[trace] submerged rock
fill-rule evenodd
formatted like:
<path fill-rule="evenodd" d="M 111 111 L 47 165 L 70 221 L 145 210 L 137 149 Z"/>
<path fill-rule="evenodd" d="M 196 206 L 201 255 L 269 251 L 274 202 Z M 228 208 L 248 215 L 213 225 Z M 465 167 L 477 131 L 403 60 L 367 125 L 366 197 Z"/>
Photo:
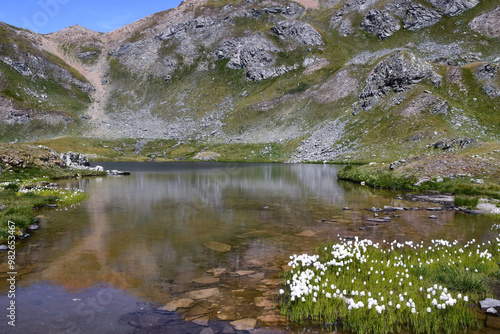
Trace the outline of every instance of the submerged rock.
<path fill-rule="evenodd" d="M 212 250 L 219 252 L 227 252 L 231 250 L 231 246 L 226 244 L 215 241 L 210 241 L 203 243 L 204 246 Z"/>
<path fill-rule="evenodd" d="M 211 284 L 215 283 L 219 281 L 219 278 L 211 277 L 200 277 L 202 278 L 197 278 L 192 280 L 193 282 L 201 284 Z"/>
<path fill-rule="evenodd" d="M 186 295 L 190 298 L 197 300 L 198 299 L 206 299 L 210 297 L 218 295 L 220 293 L 218 288 L 208 288 L 210 289 L 205 289 L 188 292 Z"/>
<path fill-rule="evenodd" d="M 306 230 L 304 231 L 295 235 L 299 236 L 308 237 L 312 237 L 316 235 L 317 234 L 313 231 L 309 230 Z"/>
<path fill-rule="evenodd" d="M 246 318 L 247 319 L 242 319 L 230 322 L 231 326 L 232 324 L 236 330 L 247 331 L 254 329 L 256 325 L 257 321 L 256 319 Z"/>
<path fill-rule="evenodd" d="M 190 298 L 184 298 L 180 299 L 174 300 L 161 307 L 159 307 L 155 310 L 162 312 L 160 311 L 167 311 L 171 312 L 175 311 L 179 308 L 187 308 L 191 307 L 194 303 L 194 299 Z"/>

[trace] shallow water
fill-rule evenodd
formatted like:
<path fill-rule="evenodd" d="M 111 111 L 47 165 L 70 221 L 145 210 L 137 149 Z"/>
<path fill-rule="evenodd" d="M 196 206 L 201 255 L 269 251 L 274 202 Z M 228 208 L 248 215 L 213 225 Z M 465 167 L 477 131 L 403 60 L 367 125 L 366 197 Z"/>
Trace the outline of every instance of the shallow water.
<path fill-rule="evenodd" d="M 258 319 L 257 328 L 273 328 L 286 331 L 303 332 L 301 328 L 289 329 L 274 307 L 281 269 L 292 253 L 311 252 L 321 243 L 338 240 L 338 236 L 368 238 L 375 240 L 424 241 L 439 238 L 463 241 L 472 239 L 485 240 L 499 233 L 491 230 L 492 222 L 484 218 L 450 211 L 428 212 L 422 208 L 436 205 L 395 199 L 397 192 L 377 190 L 351 183 L 336 180 L 337 165 L 254 164 L 183 163 L 134 163 L 102 164 L 106 167 L 132 171 L 131 176 L 86 178 L 75 180 L 59 181 L 60 185 L 81 188 L 89 194 L 88 200 L 75 207 L 41 210 L 45 222 L 28 241 L 18 243 L 16 262 L 18 266 L 16 328 L 9 327 L 5 319 L 0 321 L 0 333 L 134 333 L 146 328 L 173 329 L 180 333 L 200 333 L 204 326 L 190 322 L 197 319 L 207 320 L 214 331 L 233 328 L 227 322 L 244 318 Z M 373 213 L 365 209 L 385 205 L 412 207 L 421 209 L 397 212 L 390 222 L 372 226 L 365 218 L 373 218 Z M 192 305 L 169 314 L 153 313 L 152 308 L 185 297 L 194 298 Z M 8 304 L 6 279 L 4 274 L 0 280 L 0 309 Z M 215 276 L 207 271 L 214 268 L 226 268 L 225 272 Z M 202 290 L 210 296 L 204 297 L 192 292 Z M 438 215 L 438 220 L 428 219 L 430 214 Z M 223 251 L 213 250 L 222 243 Z"/>

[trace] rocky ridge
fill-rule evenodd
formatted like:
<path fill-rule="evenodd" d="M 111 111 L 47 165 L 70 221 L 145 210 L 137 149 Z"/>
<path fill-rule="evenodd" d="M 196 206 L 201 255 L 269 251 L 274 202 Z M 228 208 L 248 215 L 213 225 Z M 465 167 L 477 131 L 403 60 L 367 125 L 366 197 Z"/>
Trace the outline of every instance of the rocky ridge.
<path fill-rule="evenodd" d="M 374 130 L 357 128 L 375 114 L 381 120 L 387 116 L 394 124 L 416 116 L 422 125 L 431 117 L 441 117 L 438 133 L 455 132 L 456 136 L 474 136 L 472 132 L 479 127 L 482 132 L 473 139 L 482 141 L 497 137 L 496 130 L 489 128 L 482 107 L 495 108 L 498 103 L 500 81 L 497 69 L 500 60 L 496 22 L 500 7 L 474 0 L 430 1 L 399 0 L 387 3 L 375 0 L 296 2 L 282 0 L 246 1 L 239 3 L 190 0 L 171 10 L 155 14 L 104 35 L 76 25 L 45 36 L 8 27 L 2 33 L 6 36 L 16 36 L 16 42 L 0 44 L 0 118 L 5 129 L 33 127 L 41 122 L 60 134 L 71 127 L 80 129 L 82 134 L 95 137 L 194 140 L 221 142 L 280 142 L 303 138 L 292 161 L 336 160 L 366 149 L 363 134 Z M 59 82 L 75 99 L 74 86 L 82 103 L 69 112 L 66 107 L 43 102 L 46 94 L 37 87 L 25 87 L 26 95 L 41 101 L 27 103 L 27 98 L 13 99 L 1 81 L 7 67 L 21 78 L 51 79 Z M 446 32 L 446 44 L 439 36 L 439 30 L 449 26 L 454 21 L 455 31 Z M 421 150 L 428 146 L 425 135 L 411 144 Z M 466 102 L 465 94 L 472 92 L 481 103 Z M 475 125 L 467 131 L 460 120 L 472 120 Z M 350 133 L 357 133 L 361 140 L 348 139 Z M 47 55 L 54 53 L 64 64 Z"/>

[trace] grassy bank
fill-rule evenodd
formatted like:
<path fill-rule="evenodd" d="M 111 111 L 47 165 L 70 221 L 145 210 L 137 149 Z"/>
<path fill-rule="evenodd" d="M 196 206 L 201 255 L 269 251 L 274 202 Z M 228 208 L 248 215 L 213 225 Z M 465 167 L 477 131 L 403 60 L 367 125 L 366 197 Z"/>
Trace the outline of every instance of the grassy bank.
<path fill-rule="evenodd" d="M 443 155 L 441 156 L 420 156 L 394 163 L 391 169 L 391 164 L 375 163 L 364 165 L 353 165 L 347 166 L 339 172 L 338 177 L 342 179 L 351 180 L 355 182 L 364 182 L 368 185 L 375 187 L 402 190 L 410 190 L 419 191 L 432 190 L 460 196 L 462 204 L 469 206 L 478 202 L 470 196 L 485 196 L 496 199 L 500 199 L 500 186 L 498 182 L 500 175 L 498 165 L 484 162 L 474 158 L 458 155 Z"/>
<path fill-rule="evenodd" d="M 212 161 L 229 162 L 284 162 L 288 160 L 297 147 L 300 140 L 295 140 L 279 143 L 247 143 L 239 142 L 227 143 L 192 141 L 182 141 L 170 139 L 121 139 L 107 140 L 77 137 L 63 137 L 50 140 L 35 142 L 41 145 L 48 146 L 59 152 L 73 151 L 85 154 L 90 159 L 96 161 L 147 161 L 153 159 L 157 161 L 174 161 L 178 160 L 191 161 L 200 161 L 196 157 L 198 153 L 207 152 L 215 153 Z"/>
<path fill-rule="evenodd" d="M 402 244 L 395 241 L 376 244 L 369 240 L 346 240 L 341 238 L 339 243 L 320 248 L 315 255 L 292 255 L 288 264 L 292 270 L 285 272 L 284 289 L 280 290 L 282 312 L 293 322 L 298 323 L 309 320 L 315 323 L 337 325 L 350 332 L 363 333 L 396 333 L 409 330 L 413 333 L 458 333 L 479 327 L 480 323 L 469 305 L 492 294 L 491 285 L 499 283 L 500 273 L 496 262 L 500 253 L 498 238 L 481 244 L 473 240 L 465 244 L 434 239 L 431 245 L 409 242 Z"/>
<path fill-rule="evenodd" d="M 97 175 L 105 175 L 105 172 L 100 172 L 67 168 L 61 162 L 57 156 L 47 149 L 23 144 L 14 145 L 0 144 L 0 151 L 0 207 L 0 244 L 7 240 L 9 221 L 14 223 L 17 237 L 21 237 L 25 234 L 28 227 L 33 224 L 36 214 L 36 209 L 46 206 L 68 206 L 80 202 L 87 197 L 80 189 L 63 189 L 50 182 L 55 179 Z"/>

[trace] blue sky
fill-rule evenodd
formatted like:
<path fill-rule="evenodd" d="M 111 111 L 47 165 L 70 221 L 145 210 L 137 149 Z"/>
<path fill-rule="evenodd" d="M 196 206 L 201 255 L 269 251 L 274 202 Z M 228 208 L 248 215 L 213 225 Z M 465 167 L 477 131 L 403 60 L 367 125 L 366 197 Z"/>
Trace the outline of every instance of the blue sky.
<path fill-rule="evenodd" d="M 27 0 L 13 1 L 3 0 L 0 9 L 0 21 L 19 27 L 29 29 L 43 34 L 58 31 L 68 26 L 77 24 L 89 29 L 101 32 L 107 32 L 115 29 L 154 13 L 169 9 L 178 6 L 182 0 L 58 0 Z"/>

